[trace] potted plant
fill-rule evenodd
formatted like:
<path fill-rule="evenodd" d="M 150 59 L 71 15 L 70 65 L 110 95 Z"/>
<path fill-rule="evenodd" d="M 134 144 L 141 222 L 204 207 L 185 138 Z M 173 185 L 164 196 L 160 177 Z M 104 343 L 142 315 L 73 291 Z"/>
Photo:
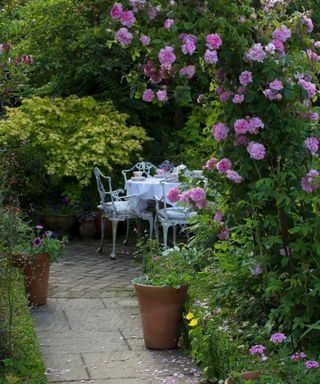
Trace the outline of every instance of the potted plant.
<path fill-rule="evenodd" d="M 144 275 L 133 280 L 134 287 L 138 297 L 142 323 L 144 339 L 146 347 L 152 349 L 172 349 L 178 346 L 183 305 L 187 295 L 191 274 L 191 268 L 186 259 L 182 251 L 177 247 L 162 252 L 160 247 L 156 241 L 150 240 L 144 245 L 139 244 L 137 254 L 142 255 L 143 261 L 143 269 Z"/>
<path fill-rule="evenodd" d="M 53 232 L 49 231 L 42 233 L 43 227 L 44 226 L 38 225 L 33 228 L 32 238 L 28 241 L 21 242 L 14 247 L 14 254 L 19 256 L 19 265 L 22 269 L 24 274 L 26 290 L 30 304 L 37 305 L 41 305 L 46 304 L 48 294 L 49 276 L 51 261 L 57 261 L 62 255 L 63 246 L 66 241 L 66 237 L 61 240 L 54 237 Z"/>
<path fill-rule="evenodd" d="M 75 209 L 74 205 L 70 203 L 68 196 L 61 196 L 59 200 L 46 207 L 42 208 L 42 220 L 47 230 L 56 231 L 64 234 L 68 232 L 73 228 L 76 223 Z"/>

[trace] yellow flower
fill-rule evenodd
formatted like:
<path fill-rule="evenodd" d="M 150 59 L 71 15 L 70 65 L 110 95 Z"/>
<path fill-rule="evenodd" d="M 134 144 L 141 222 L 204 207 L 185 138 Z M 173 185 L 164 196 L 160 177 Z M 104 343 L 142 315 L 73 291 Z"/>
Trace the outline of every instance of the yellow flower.
<path fill-rule="evenodd" d="M 185 319 L 189 320 L 193 319 L 194 315 L 190 312 L 188 312 L 188 313 L 185 317 Z"/>
<path fill-rule="evenodd" d="M 189 324 L 189 326 L 194 327 L 198 325 L 198 319 L 192 319 Z"/>

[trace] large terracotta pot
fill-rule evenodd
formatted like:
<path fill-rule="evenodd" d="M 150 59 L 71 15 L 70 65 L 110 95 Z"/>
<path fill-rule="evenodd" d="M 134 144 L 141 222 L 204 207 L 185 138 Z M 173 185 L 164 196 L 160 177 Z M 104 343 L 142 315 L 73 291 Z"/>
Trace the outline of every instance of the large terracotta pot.
<path fill-rule="evenodd" d="M 145 344 L 147 348 L 154 349 L 172 349 L 177 347 L 180 335 L 180 328 L 182 316 L 182 308 L 187 295 L 188 285 L 184 285 L 177 289 L 169 287 L 160 287 L 144 285 L 135 283 L 134 286 L 137 293 L 141 315 L 142 325 Z"/>
<path fill-rule="evenodd" d="M 49 278 L 50 266 L 50 256 L 46 253 L 41 253 L 34 255 L 32 260 L 28 261 L 24 267 L 24 271 L 25 285 L 27 294 L 30 304 L 37 305 L 41 305 L 46 304 L 48 293 Z"/>
<path fill-rule="evenodd" d="M 53 215 L 43 215 L 42 219 L 47 229 L 54 231 L 58 231 L 67 232 L 71 230 L 75 224 L 76 223 L 76 219 L 74 215 L 55 215 L 51 214 Z"/>

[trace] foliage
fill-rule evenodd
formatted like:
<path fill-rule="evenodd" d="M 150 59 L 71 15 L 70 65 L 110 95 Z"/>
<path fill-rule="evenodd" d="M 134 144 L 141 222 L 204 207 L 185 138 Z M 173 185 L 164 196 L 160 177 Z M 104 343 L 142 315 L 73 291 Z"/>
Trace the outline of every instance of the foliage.
<path fill-rule="evenodd" d="M 6 119 L 0 122 L 1 144 L 10 146 L 19 145 L 23 142 L 27 142 L 33 149 L 45 154 L 44 165 L 47 175 L 66 183 L 65 188 L 70 197 L 70 185 L 75 185 L 74 181 L 79 182 L 78 189 L 73 191 L 74 200 L 78 199 L 82 188 L 90 182 L 93 166 L 100 166 L 110 171 L 114 166 L 128 163 L 131 155 L 141 151 L 143 142 L 148 139 L 142 127 L 129 126 L 127 122 L 128 115 L 118 113 L 110 102 L 97 102 L 92 97 L 78 98 L 73 96 L 65 99 L 59 98 L 52 99 L 48 97 L 34 97 L 30 99 L 25 99 L 19 108 L 8 108 Z"/>

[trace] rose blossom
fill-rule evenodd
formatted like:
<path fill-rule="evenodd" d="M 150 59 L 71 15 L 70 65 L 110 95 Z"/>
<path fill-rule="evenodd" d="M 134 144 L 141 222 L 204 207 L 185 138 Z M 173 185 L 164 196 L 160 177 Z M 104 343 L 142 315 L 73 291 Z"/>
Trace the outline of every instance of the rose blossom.
<path fill-rule="evenodd" d="M 308 32 L 310 33 L 312 32 L 314 27 L 313 24 L 312 20 L 309 18 L 305 16 L 303 18 L 303 25 L 304 23 L 307 27 Z"/>
<path fill-rule="evenodd" d="M 226 173 L 226 171 L 230 169 L 232 165 L 231 161 L 227 158 L 223 158 L 223 159 L 219 161 L 216 165 L 216 167 L 219 173 Z"/>
<path fill-rule="evenodd" d="M 118 3 L 114 4 L 110 12 L 111 17 L 115 20 L 115 19 L 119 19 L 122 13 L 123 9 L 122 10 L 122 5 Z"/>
<path fill-rule="evenodd" d="M 265 47 L 265 51 L 269 53 L 271 55 L 273 55 L 275 53 L 275 49 L 276 49 L 275 45 L 271 43 L 267 44 Z"/>
<path fill-rule="evenodd" d="M 310 151 L 313 156 L 318 152 L 320 141 L 320 139 L 316 137 L 312 136 L 308 138 L 304 141 L 304 143 L 306 148 Z"/>
<path fill-rule="evenodd" d="M 217 163 L 217 160 L 214 158 L 208 160 L 207 161 L 204 167 L 208 169 L 214 169 Z"/>
<path fill-rule="evenodd" d="M 281 28 L 280 29 L 276 28 L 273 32 L 272 35 L 273 39 L 280 40 L 278 41 L 284 42 L 290 38 L 291 37 L 291 33 L 290 29 L 289 29 L 283 24 L 281 24 Z"/>
<path fill-rule="evenodd" d="M 146 46 L 150 44 L 150 37 L 146 36 L 147 35 L 143 35 L 140 37 L 140 41 L 144 47 L 145 46 Z"/>
<path fill-rule="evenodd" d="M 248 71 L 244 71 L 240 74 L 239 78 L 240 84 L 244 86 L 246 86 L 253 81 L 252 74 L 252 72 Z"/>
<path fill-rule="evenodd" d="M 284 46 L 282 42 L 282 41 L 275 39 L 273 41 L 272 39 L 272 44 L 274 45 L 276 50 L 281 54 L 279 55 L 283 55 L 285 53 Z"/>
<path fill-rule="evenodd" d="M 190 194 L 191 199 L 195 202 L 199 202 L 205 199 L 206 197 L 206 192 L 203 188 L 197 187 L 196 188 L 192 188 Z"/>
<path fill-rule="evenodd" d="M 195 66 L 193 65 L 192 65 L 185 67 L 181 68 L 179 72 L 180 76 L 185 77 L 189 79 L 190 79 L 194 76 L 195 72 Z"/>
<path fill-rule="evenodd" d="M 248 153 L 249 153 L 251 158 L 255 160 L 262 160 L 265 156 L 265 148 L 263 144 L 260 144 L 252 141 L 248 144 L 247 149 Z"/>
<path fill-rule="evenodd" d="M 160 90 L 157 92 L 157 96 L 158 100 L 163 102 L 168 101 L 167 91 L 165 90 Z"/>
<path fill-rule="evenodd" d="M 224 223 L 223 222 L 223 218 L 222 211 L 219 209 L 217 209 L 214 216 L 214 221 L 220 224 Z"/>
<path fill-rule="evenodd" d="M 217 123 L 212 126 L 212 134 L 216 141 L 219 142 L 220 142 L 226 139 L 228 135 L 229 130 L 227 126 L 226 126 L 222 123 Z"/>
<path fill-rule="evenodd" d="M 120 45 L 124 47 L 132 43 L 133 36 L 126 28 L 122 27 L 115 33 L 115 38 L 120 44 Z"/>
<path fill-rule="evenodd" d="M 122 25 L 125 26 L 129 27 L 129 28 L 135 23 L 136 19 L 132 11 L 124 11 L 126 12 L 122 12 L 119 19 Z"/>
<path fill-rule="evenodd" d="M 283 89 L 283 85 L 281 81 L 282 80 L 275 79 L 275 80 L 270 83 L 269 82 L 269 86 L 272 90 L 276 91 L 279 91 Z"/>
<path fill-rule="evenodd" d="M 308 97 L 311 98 L 313 98 L 316 94 L 316 86 L 312 83 L 303 79 L 300 79 L 298 83 L 301 85 L 304 90 L 308 93 Z"/>
<path fill-rule="evenodd" d="M 152 90 L 153 89 L 145 89 L 142 96 L 143 101 L 148 102 L 152 102 L 153 98 L 154 98 L 154 94 Z"/>
<path fill-rule="evenodd" d="M 241 176 L 235 171 L 231 170 L 227 170 L 226 173 L 226 175 L 227 179 L 228 179 L 232 181 L 237 184 L 241 183 L 243 180 L 242 176 Z"/>
<path fill-rule="evenodd" d="M 181 51 L 182 49 L 183 54 L 187 55 L 192 55 L 196 49 L 196 45 L 193 40 L 189 39 L 181 47 Z"/>
<path fill-rule="evenodd" d="M 249 124 L 247 120 L 245 119 L 237 119 L 234 124 L 234 127 L 236 135 L 244 134 L 248 132 L 249 126 Z"/>
<path fill-rule="evenodd" d="M 255 345 L 251 347 L 249 351 L 250 351 L 251 354 L 263 354 L 265 349 L 266 348 L 262 345 Z"/>
<path fill-rule="evenodd" d="M 309 112 L 311 113 L 307 113 L 305 117 L 310 120 L 315 121 L 319 119 L 319 114 L 316 112 Z"/>
<path fill-rule="evenodd" d="M 169 18 L 165 20 L 164 24 L 164 28 L 166 29 L 170 29 L 170 28 L 175 22 L 175 20 Z"/>
<path fill-rule="evenodd" d="M 207 64 L 216 64 L 218 62 L 218 58 L 217 53 L 215 50 L 211 51 L 212 50 L 207 49 L 204 56 L 204 59 Z"/>
<path fill-rule="evenodd" d="M 238 135 L 238 137 L 237 135 L 234 141 L 234 146 L 238 146 L 243 145 L 247 146 L 249 142 L 248 138 L 246 136 L 242 135 Z"/>
<path fill-rule="evenodd" d="M 270 341 L 274 342 L 275 343 L 283 343 L 286 339 L 287 338 L 285 334 L 278 332 L 279 333 L 275 333 L 271 335 Z"/>
<path fill-rule="evenodd" d="M 309 193 L 311 193 L 319 187 L 319 185 L 315 178 L 316 177 L 320 175 L 320 173 L 316 170 L 311 169 L 306 175 L 306 176 L 301 179 L 301 186 L 303 190 Z"/>
<path fill-rule="evenodd" d="M 166 66 L 169 66 L 176 61 L 176 57 L 174 53 L 174 48 L 169 46 L 165 46 L 167 47 L 160 49 L 158 56 L 160 63 Z"/>
<path fill-rule="evenodd" d="M 157 8 L 159 7 L 150 7 L 148 11 L 148 15 L 151 20 L 157 17 L 158 13 L 160 9 Z"/>
<path fill-rule="evenodd" d="M 229 236 L 229 229 L 226 227 L 224 227 L 219 234 L 219 236 L 218 234 L 220 240 L 227 240 Z"/>
<path fill-rule="evenodd" d="M 224 91 L 220 96 L 219 98 L 221 102 L 225 103 L 226 102 L 227 102 L 230 97 L 233 96 L 233 92 L 231 91 Z"/>
<path fill-rule="evenodd" d="M 179 201 L 180 193 L 181 193 L 179 189 L 177 188 L 171 188 L 167 193 L 167 195 L 166 195 L 169 201 L 169 202 L 174 203 L 178 201 Z"/>
<path fill-rule="evenodd" d="M 217 34 L 211 34 L 206 36 L 206 44 L 208 48 L 212 50 L 217 49 L 222 45 L 222 41 L 221 37 Z"/>
<path fill-rule="evenodd" d="M 250 50 L 246 52 L 245 57 L 247 59 L 250 61 L 256 61 L 262 63 L 266 55 L 266 54 L 263 49 L 263 46 L 259 43 L 255 44 L 254 44 L 252 48 L 248 49 Z"/>
<path fill-rule="evenodd" d="M 239 21 L 240 24 L 244 24 L 246 22 L 246 18 L 244 16 L 240 16 Z"/>
<path fill-rule="evenodd" d="M 233 103 L 236 104 L 240 104 L 244 102 L 244 95 L 242 95 L 236 94 L 233 98 Z"/>
<path fill-rule="evenodd" d="M 248 120 L 249 127 L 248 125 L 248 132 L 252 134 L 258 134 L 259 130 L 259 128 L 264 128 L 264 124 L 260 118 L 258 117 L 253 117 Z"/>

